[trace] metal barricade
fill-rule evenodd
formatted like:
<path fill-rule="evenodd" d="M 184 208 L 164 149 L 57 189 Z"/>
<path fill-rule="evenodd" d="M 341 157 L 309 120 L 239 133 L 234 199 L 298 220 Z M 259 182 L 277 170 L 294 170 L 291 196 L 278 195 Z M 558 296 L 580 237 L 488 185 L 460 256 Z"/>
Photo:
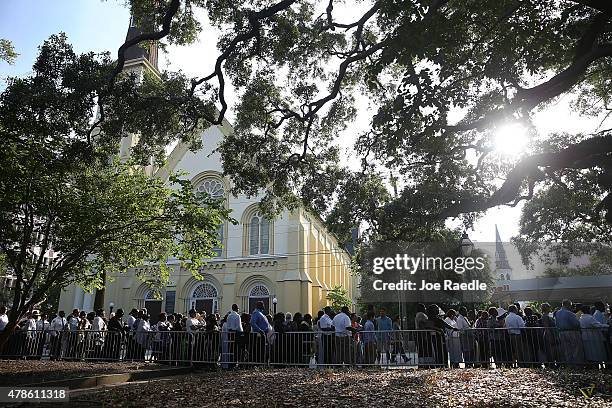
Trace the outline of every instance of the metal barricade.
<path fill-rule="evenodd" d="M 127 332 L 82 330 L 72 331 L 33 331 L 19 330 L 9 337 L 0 357 L 6 359 L 56 359 L 80 361 L 145 361 L 176 365 L 192 364 L 225 369 L 256 366 L 333 367 L 428 368 L 441 367 L 591 366 L 609 368 L 612 364 L 611 329 L 606 327 L 570 330 L 540 327 L 519 328 L 482 328 L 459 330 L 433 330 L 358 331 L 354 333 L 335 333 L 331 331 L 309 331 L 260 334 L 251 332 L 201 331 L 192 332 L 178 331 L 153 331 Z"/>

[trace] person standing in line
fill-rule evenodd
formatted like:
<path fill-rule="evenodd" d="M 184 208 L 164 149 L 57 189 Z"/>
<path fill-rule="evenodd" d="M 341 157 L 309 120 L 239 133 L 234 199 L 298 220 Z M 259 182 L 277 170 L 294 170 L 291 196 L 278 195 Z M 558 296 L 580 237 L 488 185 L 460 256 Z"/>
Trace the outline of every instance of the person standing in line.
<path fill-rule="evenodd" d="M 554 364 L 557 360 L 557 332 L 555 329 L 555 320 L 551 313 L 552 309 L 549 303 L 543 303 L 541 306 L 541 316 L 539 320 L 539 326 L 542 327 L 542 341 L 541 345 L 543 349 L 545 364 Z"/>
<path fill-rule="evenodd" d="M 66 352 L 64 358 L 67 359 L 75 359 L 78 347 L 78 331 L 80 320 L 79 316 L 80 314 L 79 309 L 74 309 L 71 314 L 67 316 L 67 331 L 64 333 L 66 337 L 65 344 L 66 342 Z"/>
<path fill-rule="evenodd" d="M 364 325 L 362 335 L 362 339 L 364 346 L 364 357 L 363 361 L 364 365 L 369 366 L 373 365 L 376 360 L 376 354 L 377 348 L 376 343 L 375 324 L 374 326 L 375 315 L 373 311 L 368 311 L 366 315 L 367 319 Z"/>
<path fill-rule="evenodd" d="M 25 347 L 26 354 L 26 358 L 30 358 L 34 359 L 37 358 L 37 354 L 39 338 L 37 330 L 37 323 L 40 317 L 38 310 L 34 310 L 33 312 L 28 315 L 26 326 L 26 349 Z"/>
<path fill-rule="evenodd" d="M 4 331 L 8 323 L 9 319 L 7 313 L 7 308 L 4 306 L 0 306 L 0 333 Z"/>
<path fill-rule="evenodd" d="M 105 317 L 105 313 L 103 309 L 98 309 L 95 314 L 92 324 L 91 328 L 92 334 L 92 338 L 95 351 L 95 356 L 99 358 L 103 356 L 103 349 L 105 342 L 107 339 L 106 337 L 107 325 Z"/>
<path fill-rule="evenodd" d="M 596 309 L 592 316 L 595 320 L 601 324 L 606 324 L 606 314 L 605 316 L 606 309 L 606 305 L 601 301 L 596 301 L 594 304 L 595 309 Z"/>
<path fill-rule="evenodd" d="M 583 305 L 582 310 L 582 314 L 579 320 L 582 331 L 582 341 L 584 346 L 585 358 L 589 363 L 602 363 L 606 361 L 606 350 L 605 339 L 601 330 L 602 329 L 607 329 L 609 325 L 600 323 L 593 316 L 588 305 Z"/>
<path fill-rule="evenodd" d="M 355 313 L 351 313 L 351 324 L 354 330 L 353 334 L 352 345 L 353 349 L 351 352 L 353 356 L 353 361 L 357 364 L 361 364 L 363 360 L 363 352 L 360 332 L 363 330 L 363 326 L 361 324 L 361 317 Z"/>
<path fill-rule="evenodd" d="M 80 321 L 79 317 L 80 313 L 79 309 L 74 309 L 71 315 L 72 319 L 71 317 L 68 327 L 68 328 L 71 332 L 75 332 L 78 330 L 78 326 Z"/>
<path fill-rule="evenodd" d="M 570 365 L 580 365 L 584 363 L 584 352 L 581 334 L 581 327 L 579 319 L 572 310 L 572 302 L 568 299 L 562 300 L 562 307 L 555 314 L 555 324 L 559 332 L 560 348 L 559 352 L 561 359 Z"/>
<path fill-rule="evenodd" d="M 240 360 L 240 348 L 239 346 L 242 342 L 243 328 L 241 322 L 241 318 L 239 312 L 238 304 L 232 304 L 231 310 L 226 318 L 226 326 L 228 347 L 227 348 L 230 355 L 228 361 L 232 364 L 229 368 L 234 368 Z"/>
<path fill-rule="evenodd" d="M 336 362 L 338 364 L 342 364 L 353 365 L 353 362 L 351 350 L 351 339 L 352 333 L 356 331 L 352 326 L 349 309 L 347 306 L 343 306 L 340 313 L 337 314 L 332 321 L 335 332 L 335 340 Z"/>
<path fill-rule="evenodd" d="M 143 361 L 146 357 L 146 353 L 149 347 L 151 327 L 149 321 L 149 316 L 144 313 L 138 321 L 138 325 L 136 330 L 135 339 L 138 346 L 137 351 L 138 349 L 137 359 Z"/>
<path fill-rule="evenodd" d="M 106 350 L 105 354 L 108 358 L 116 360 L 120 359 L 121 349 L 121 345 L 126 333 L 126 327 L 127 327 L 123 321 L 124 312 L 122 308 L 118 308 L 113 317 L 111 317 L 108 323 L 108 329 L 109 333 L 108 340 L 105 345 Z"/>
<path fill-rule="evenodd" d="M 125 359 L 128 360 L 135 358 L 137 349 L 137 345 L 134 338 L 135 332 L 135 323 L 139 313 L 137 309 L 133 308 L 129 313 L 126 319 L 127 330 L 126 335 L 126 348 Z"/>
<path fill-rule="evenodd" d="M 44 312 L 36 323 L 36 328 L 38 338 L 39 336 L 38 343 L 38 347 L 37 354 L 38 358 L 42 357 L 44 349 L 48 342 L 48 332 L 50 325 L 47 319 L 47 316 Z"/>
<path fill-rule="evenodd" d="M 58 316 L 51 321 L 49 330 L 51 347 L 50 358 L 52 360 L 57 359 L 61 357 L 61 348 L 63 335 L 67 325 L 67 321 L 65 317 L 65 311 L 59 311 Z"/>
<path fill-rule="evenodd" d="M 392 364 L 396 362 L 397 355 L 399 354 L 404 363 L 408 363 L 408 358 L 406 355 L 404 347 L 404 336 L 402 328 L 401 319 L 401 315 L 396 315 L 393 320 L 393 337 L 392 342 L 393 354 L 391 360 Z"/>
<path fill-rule="evenodd" d="M 266 358 L 266 338 L 271 329 L 270 324 L 264 313 L 264 305 L 262 301 L 257 301 L 255 308 L 251 316 L 250 322 L 251 328 L 251 332 L 257 336 L 253 340 L 252 350 L 253 354 L 251 360 L 256 363 L 264 363 Z"/>
<path fill-rule="evenodd" d="M 380 348 L 378 354 L 382 365 L 382 355 L 385 354 L 387 363 L 391 362 L 390 361 L 390 357 L 391 333 L 393 329 L 393 324 L 391 319 L 386 314 L 386 310 L 383 306 L 379 310 L 379 316 L 376 320 L 375 324 L 376 326 L 376 330 L 380 332 L 378 337 L 379 343 Z"/>
<path fill-rule="evenodd" d="M 474 332 L 471 327 L 470 320 L 469 322 L 467 307 L 461 306 L 458 310 L 458 314 L 456 318 L 456 326 L 460 333 L 461 350 L 465 364 L 474 364 L 476 355 L 475 340 Z"/>
<path fill-rule="evenodd" d="M 459 365 L 462 361 L 462 355 L 461 346 L 458 327 L 455 319 L 457 312 L 453 309 L 449 309 L 446 314 L 444 322 L 453 329 L 447 329 L 445 330 L 450 362 L 452 367 L 459 367 Z"/>
<path fill-rule="evenodd" d="M 522 339 L 523 330 L 525 327 L 525 322 L 523 318 L 518 315 L 518 310 L 514 303 L 508 307 L 508 313 L 505 319 L 505 325 L 510 341 L 511 353 L 512 361 L 522 365 L 526 364 L 524 353 Z"/>
<path fill-rule="evenodd" d="M 332 313 L 331 307 L 326 306 L 323 311 L 324 313 L 319 320 L 318 324 L 321 332 L 321 351 L 322 357 L 319 363 L 326 364 L 332 364 L 333 362 L 334 333 L 333 321 L 331 317 Z"/>

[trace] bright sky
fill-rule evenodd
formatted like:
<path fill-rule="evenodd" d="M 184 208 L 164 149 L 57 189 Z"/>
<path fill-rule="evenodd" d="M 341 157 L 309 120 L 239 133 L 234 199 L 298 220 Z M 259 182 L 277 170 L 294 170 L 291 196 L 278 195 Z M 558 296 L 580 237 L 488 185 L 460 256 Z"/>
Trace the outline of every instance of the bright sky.
<path fill-rule="evenodd" d="M 5 38 L 11 41 L 20 55 L 12 67 L 0 61 L 0 80 L 10 76 L 26 75 L 30 70 L 40 44 L 52 34 L 64 31 L 77 52 L 94 51 L 110 51 L 114 55 L 125 38 L 129 21 L 129 13 L 122 0 L 44 0 L 1 0 L 0 5 L 0 38 Z M 168 54 L 160 63 L 160 69 L 180 69 L 190 76 L 201 76 L 210 72 L 215 61 L 217 35 L 209 29 L 203 32 L 198 42 L 188 47 L 171 47 Z M 556 131 L 571 131 L 593 132 L 599 124 L 598 120 L 581 118 L 570 111 L 566 98 L 561 98 L 557 103 L 535 116 L 535 123 L 540 134 Z M 515 208 L 504 207 L 492 209 L 477 223 L 474 231 L 470 232 L 470 236 L 474 241 L 491 242 L 495 239 L 495 224 L 498 224 L 502 240 L 507 240 L 518 232 L 520 206 Z M 367 126 L 369 119 L 368 115 L 362 115 L 346 134 L 354 135 Z M 236 98 L 230 93 L 227 98 L 231 108 Z M 231 121 L 234 116 L 230 109 L 227 118 Z"/>

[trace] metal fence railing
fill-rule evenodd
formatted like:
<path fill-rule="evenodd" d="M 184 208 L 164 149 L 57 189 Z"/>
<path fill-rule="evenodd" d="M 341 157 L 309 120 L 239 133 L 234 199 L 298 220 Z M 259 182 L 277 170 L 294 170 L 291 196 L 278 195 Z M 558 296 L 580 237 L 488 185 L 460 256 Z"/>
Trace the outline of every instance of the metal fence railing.
<path fill-rule="evenodd" d="M 0 357 L 7 359 L 21 358 L 30 359 L 53 359 L 91 361 L 152 361 L 176 365 L 206 365 L 224 368 L 257 366 L 301 366 L 314 368 L 320 366 L 389 367 L 456 367 L 589 365 L 599 367 L 612 367 L 612 349 L 609 328 L 599 328 L 576 330 L 559 330 L 555 328 L 526 328 L 520 329 L 486 328 L 456 331 L 444 330 L 407 330 L 342 333 L 311 331 L 267 334 L 208 331 L 183 332 L 177 331 L 123 333 L 110 331 L 18 331 L 9 338 Z"/>

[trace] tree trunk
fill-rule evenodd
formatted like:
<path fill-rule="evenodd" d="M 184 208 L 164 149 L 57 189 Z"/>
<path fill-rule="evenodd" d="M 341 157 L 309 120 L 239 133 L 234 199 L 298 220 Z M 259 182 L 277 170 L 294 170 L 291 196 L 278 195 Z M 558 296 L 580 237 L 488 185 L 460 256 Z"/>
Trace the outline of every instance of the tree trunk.
<path fill-rule="evenodd" d="M 96 290 L 94 301 L 94 311 L 97 311 L 99 309 L 105 309 L 105 295 L 106 277 L 106 273 L 104 270 L 101 275 L 103 282 L 103 287 L 99 289 Z"/>
<path fill-rule="evenodd" d="M 17 326 L 17 322 L 15 321 L 10 321 L 9 319 L 9 321 L 2 332 L 0 332 L 0 354 L 1 356 L 4 351 L 5 347 L 8 343 L 9 338 L 12 336 Z"/>

